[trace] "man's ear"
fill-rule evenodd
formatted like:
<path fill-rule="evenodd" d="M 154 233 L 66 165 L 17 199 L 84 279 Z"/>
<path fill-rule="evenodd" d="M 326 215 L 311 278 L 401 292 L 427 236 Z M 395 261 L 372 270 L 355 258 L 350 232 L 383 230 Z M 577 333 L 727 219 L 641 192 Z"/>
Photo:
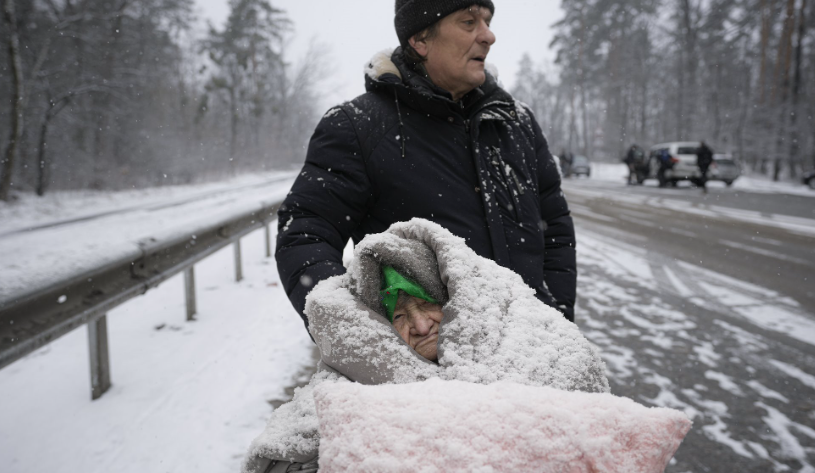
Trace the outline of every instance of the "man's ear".
<path fill-rule="evenodd" d="M 416 39 L 418 35 L 415 35 L 409 39 L 409 43 L 412 48 L 422 57 L 426 57 L 428 53 L 429 47 L 425 40 L 420 41 Z"/>

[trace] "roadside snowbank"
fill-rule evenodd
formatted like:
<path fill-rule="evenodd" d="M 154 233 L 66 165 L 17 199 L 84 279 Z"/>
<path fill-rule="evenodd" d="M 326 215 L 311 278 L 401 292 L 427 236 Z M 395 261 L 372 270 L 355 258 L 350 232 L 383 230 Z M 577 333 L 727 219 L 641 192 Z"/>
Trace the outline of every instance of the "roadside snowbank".
<path fill-rule="evenodd" d="M 270 402 L 288 400 L 284 388 L 294 383 L 301 369 L 313 365 L 311 340 L 281 287 L 273 260 L 265 259 L 262 230 L 243 238 L 245 280 L 235 284 L 231 247 L 223 250 L 195 265 L 199 313 L 195 322 L 185 322 L 183 279 L 175 276 L 158 288 L 107 313 L 113 388 L 97 401 L 90 401 L 87 330 L 76 330 L 12 364 L 0 371 L 0 471 L 7 473 L 49 472 L 56 473 L 109 473 L 180 472 L 219 473 L 239 470 L 247 446 L 263 427 L 272 409 Z"/>
<path fill-rule="evenodd" d="M 74 191 L 53 191 L 40 198 L 33 193 L 16 193 L 17 200 L 10 203 L 0 202 L 0 236 L 10 233 L 43 225 L 50 225 L 131 210 L 178 205 L 179 200 L 190 201 L 199 200 L 252 187 L 271 185 L 282 180 L 293 179 L 297 172 L 283 171 L 246 175 L 222 181 L 203 184 L 157 187 L 113 192 L 88 190 Z"/>
<path fill-rule="evenodd" d="M 288 172 L 271 178 L 267 176 L 245 177 L 228 183 L 104 194 L 89 193 L 65 194 L 56 206 L 57 212 L 73 215 L 73 219 L 48 220 L 60 215 L 43 202 L 25 201 L 0 207 L 0 213 L 8 214 L 0 229 L 0 252 L 3 256 L 3 266 L 0 272 L 0 302 L 39 289 L 43 289 L 72 276 L 86 272 L 110 262 L 139 257 L 142 242 L 155 242 L 172 235 L 188 234 L 221 218 L 227 218 L 240 212 L 249 211 L 283 198 L 290 187 L 292 175 Z"/>

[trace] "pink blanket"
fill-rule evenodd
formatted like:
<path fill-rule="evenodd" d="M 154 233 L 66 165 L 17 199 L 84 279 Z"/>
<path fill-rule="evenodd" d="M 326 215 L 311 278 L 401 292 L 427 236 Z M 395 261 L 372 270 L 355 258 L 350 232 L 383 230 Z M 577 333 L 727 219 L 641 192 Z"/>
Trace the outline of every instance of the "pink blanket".
<path fill-rule="evenodd" d="M 691 427 L 691 422 L 683 412 L 664 408 L 647 408 L 628 399 L 606 394 L 592 394 L 526 386 L 505 382 L 488 385 L 434 379 L 427 382 L 397 385 L 366 386 L 354 383 L 325 384 L 314 389 L 321 438 L 319 451 L 321 473 L 344 472 L 550 472 L 555 473 L 602 472 L 639 473 L 662 472 Z"/>

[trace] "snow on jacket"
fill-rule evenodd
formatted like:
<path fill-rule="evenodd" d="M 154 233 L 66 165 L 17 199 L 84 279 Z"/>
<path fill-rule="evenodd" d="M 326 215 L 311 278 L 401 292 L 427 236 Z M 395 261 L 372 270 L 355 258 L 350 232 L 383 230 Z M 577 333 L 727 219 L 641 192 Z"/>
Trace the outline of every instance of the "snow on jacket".
<path fill-rule="evenodd" d="M 295 308 L 304 316 L 306 294 L 320 281 L 345 272 L 341 256 L 349 237 L 357 244 L 367 235 L 383 232 L 393 223 L 417 217 L 433 221 L 466 240 L 468 246 L 478 254 L 518 273 L 544 303 L 557 308 L 572 321 L 576 281 L 574 228 L 555 163 L 543 133 L 529 110 L 500 88 L 493 74 L 488 72 L 486 82 L 459 102 L 405 65 L 400 50 L 376 54 L 365 71 L 367 93 L 326 113 L 311 139 L 304 167 L 280 209 L 276 256 L 281 280 Z"/>
<path fill-rule="evenodd" d="M 543 304 L 520 276 L 490 260 L 479 256 L 460 238 L 434 223 L 419 218 L 395 224 L 386 232 L 366 237 L 355 247 L 355 258 L 346 274 L 321 282 L 308 296 L 306 311 L 310 322 L 309 329 L 321 353 L 321 370 L 307 387 L 297 391 L 292 402 L 275 411 L 265 432 L 252 443 L 244 471 L 255 472 L 269 459 L 301 462 L 315 457 L 320 446 L 313 397 L 314 387 L 325 382 L 355 381 L 364 384 L 402 384 L 436 378 L 486 384 L 505 380 L 533 386 L 547 386 L 568 391 L 609 392 L 604 364 L 593 347 L 581 334 L 576 326 L 564 319 L 558 311 Z M 429 294 L 442 303 L 444 316 L 439 331 L 439 364 L 426 360 L 403 341 L 384 315 L 385 309 L 379 297 L 382 265 L 388 265 L 420 284 Z"/>

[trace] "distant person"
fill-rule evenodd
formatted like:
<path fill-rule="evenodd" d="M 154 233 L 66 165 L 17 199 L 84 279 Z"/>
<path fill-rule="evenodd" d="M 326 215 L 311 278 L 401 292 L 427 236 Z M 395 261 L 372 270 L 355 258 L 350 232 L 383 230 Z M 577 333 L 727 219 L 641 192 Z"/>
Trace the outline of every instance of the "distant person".
<path fill-rule="evenodd" d="M 561 165 L 564 178 L 565 177 L 570 177 L 572 173 L 572 167 L 574 159 L 573 153 L 563 150 L 561 157 Z"/>
<path fill-rule="evenodd" d="M 644 151 L 637 144 L 632 144 L 622 161 L 627 165 L 629 172 L 627 182 L 628 186 L 639 182 L 638 177 L 638 166 L 640 166 L 644 156 Z"/>
<path fill-rule="evenodd" d="M 707 193 L 706 183 L 707 185 L 707 175 L 710 167 L 713 162 L 713 150 L 702 141 L 697 151 L 697 164 L 700 170 L 700 174 L 699 183 L 702 188 L 704 193 Z"/>
<path fill-rule="evenodd" d="M 567 319 L 572 320 L 576 289 L 576 260 L 574 227 L 555 161 L 540 127 L 531 111 L 499 86 L 494 74 L 487 70 L 486 59 L 496 39 L 490 28 L 495 7 L 492 0 L 396 0 L 394 21 L 400 48 L 375 54 L 365 67 L 366 94 L 327 111 L 312 137 L 303 169 L 280 208 L 276 259 L 283 286 L 303 321 L 306 296 L 320 281 L 346 272 L 341 256 L 349 238 L 356 243 L 369 234 L 382 232 L 394 223 L 420 217 L 438 223 L 466 241 L 476 253 L 518 273 L 543 302 L 561 311 Z"/>
<path fill-rule="evenodd" d="M 659 187 L 666 187 L 668 183 L 666 175 L 667 171 L 673 168 L 673 159 L 667 149 L 660 150 L 658 155 L 659 167 L 657 175 Z"/>

